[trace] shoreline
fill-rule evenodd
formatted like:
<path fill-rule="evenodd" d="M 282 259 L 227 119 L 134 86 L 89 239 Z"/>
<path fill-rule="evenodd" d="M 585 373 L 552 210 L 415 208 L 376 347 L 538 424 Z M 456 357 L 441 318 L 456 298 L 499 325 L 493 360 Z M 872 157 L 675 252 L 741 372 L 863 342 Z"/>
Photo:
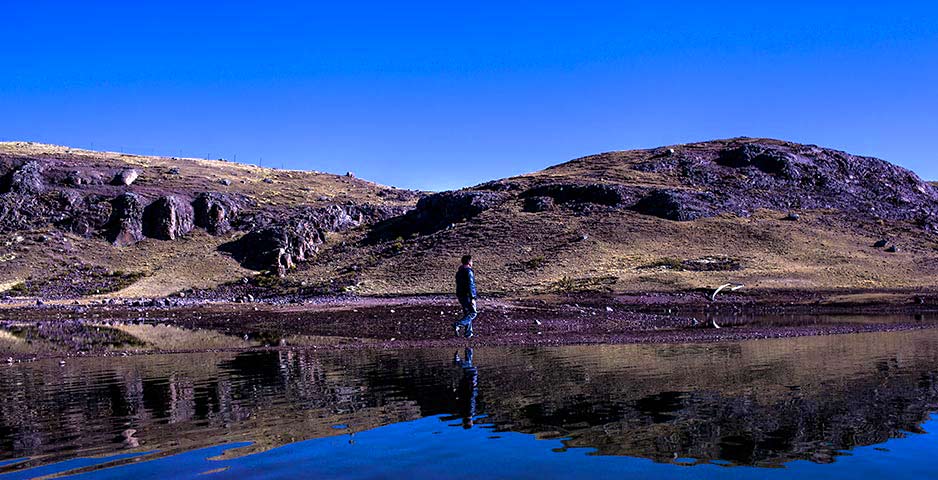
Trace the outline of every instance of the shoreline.
<path fill-rule="evenodd" d="M 222 302 L 203 299 L 180 299 L 164 307 L 163 301 L 114 300 L 91 304 L 7 305 L 0 309 L 0 355 L 7 363 L 51 358 L 229 351 L 443 348 L 473 346 L 530 346 L 708 343 L 840 334 L 900 331 L 938 328 L 938 297 L 933 292 L 883 291 L 791 292 L 784 294 L 729 294 L 712 301 L 702 292 L 618 294 L 589 294 L 519 298 L 482 298 L 473 340 L 454 337 L 450 325 L 461 313 L 456 301 L 450 296 L 346 297 L 315 297 L 304 303 L 265 299 L 251 303 Z"/>

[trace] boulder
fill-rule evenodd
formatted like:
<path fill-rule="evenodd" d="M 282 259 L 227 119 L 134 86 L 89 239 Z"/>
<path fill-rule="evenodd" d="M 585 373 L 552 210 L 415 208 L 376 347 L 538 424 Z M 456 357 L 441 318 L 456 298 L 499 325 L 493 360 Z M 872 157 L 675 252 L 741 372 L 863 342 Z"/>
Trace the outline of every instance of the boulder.
<path fill-rule="evenodd" d="M 426 196 L 420 199 L 415 208 L 381 228 L 378 237 L 384 239 L 410 235 L 415 233 L 428 234 L 444 229 L 453 224 L 463 222 L 476 216 L 487 210 L 501 205 L 509 198 L 509 194 L 501 192 L 470 190 L 442 192 Z"/>
<path fill-rule="evenodd" d="M 69 173 L 66 177 L 66 185 L 74 187 L 79 187 L 87 183 L 78 170 Z"/>
<path fill-rule="evenodd" d="M 42 174 L 43 170 L 42 165 L 36 161 L 28 161 L 10 175 L 8 190 L 10 192 L 28 195 L 37 195 L 41 193 L 45 190 L 45 186 Z"/>
<path fill-rule="evenodd" d="M 196 226 L 203 228 L 210 234 L 217 235 L 226 233 L 232 229 L 232 222 L 239 210 L 239 203 L 229 196 L 224 194 L 211 192 L 206 192 L 198 195 L 192 204 L 194 215 L 194 222 Z"/>
<path fill-rule="evenodd" d="M 94 194 L 83 197 L 76 192 L 67 192 L 63 197 L 66 202 L 61 209 L 68 215 L 55 225 L 67 231 L 86 237 L 90 237 L 103 231 L 107 237 L 108 228 L 113 209 L 112 199 L 104 196 Z"/>
<path fill-rule="evenodd" d="M 726 166 L 736 168 L 744 168 L 753 167 L 765 173 L 792 180 L 800 178 L 800 172 L 797 166 L 797 158 L 792 153 L 762 145 L 750 143 L 721 151 L 718 156 L 717 163 Z"/>
<path fill-rule="evenodd" d="M 143 216 L 144 210 L 143 203 L 140 197 L 133 193 L 126 193 L 117 197 L 111 202 L 112 206 L 111 215 L 107 227 L 106 238 L 116 246 L 126 246 L 134 244 L 144 239 L 143 230 Z"/>
<path fill-rule="evenodd" d="M 555 205 L 553 197 L 543 196 L 534 196 L 525 198 L 523 204 L 523 211 L 533 213 L 548 211 L 553 209 Z"/>
<path fill-rule="evenodd" d="M 283 276 L 290 269 L 295 267 L 296 262 L 305 262 L 318 252 L 318 248 L 325 240 L 325 233 L 309 220 L 300 220 L 279 223 L 252 230 L 242 237 L 236 243 L 241 263 L 246 267 L 258 270 L 266 269 L 277 272 L 278 276 Z"/>
<path fill-rule="evenodd" d="M 368 223 L 378 222 L 400 214 L 401 210 L 393 207 L 362 205 L 333 205 L 317 208 L 305 208 L 278 216 L 264 215 L 253 217 L 251 220 L 256 226 L 238 240 L 224 245 L 222 249 L 229 252 L 245 267 L 257 270 L 271 270 L 282 276 L 297 264 L 311 260 L 318 251 L 319 247 L 326 239 L 327 232 L 342 231 Z"/>
<path fill-rule="evenodd" d="M 888 245 L 888 241 L 884 239 L 878 241 L 873 244 L 873 248 L 884 248 Z"/>
<path fill-rule="evenodd" d="M 175 240 L 187 234 L 192 230 L 194 223 L 194 216 L 193 209 L 190 203 L 180 200 L 177 196 L 169 195 L 159 198 L 144 209 L 143 220 L 143 232 L 145 236 L 165 240 Z"/>
<path fill-rule="evenodd" d="M 133 184 L 135 180 L 139 177 L 140 172 L 138 170 L 130 168 L 125 168 L 118 172 L 114 177 L 112 181 L 112 185 L 127 186 Z"/>
<path fill-rule="evenodd" d="M 596 183 L 592 184 L 551 184 L 534 187 L 522 193 L 521 198 L 538 197 L 550 197 L 557 203 L 563 204 L 567 203 L 586 204 L 591 204 L 615 207 L 627 204 L 630 198 L 629 192 L 622 185 L 601 184 Z"/>
<path fill-rule="evenodd" d="M 636 203 L 632 208 L 635 212 L 675 221 L 690 221 L 707 217 L 715 216 L 720 210 L 716 197 L 712 193 L 682 190 L 658 189 L 652 191 Z"/>

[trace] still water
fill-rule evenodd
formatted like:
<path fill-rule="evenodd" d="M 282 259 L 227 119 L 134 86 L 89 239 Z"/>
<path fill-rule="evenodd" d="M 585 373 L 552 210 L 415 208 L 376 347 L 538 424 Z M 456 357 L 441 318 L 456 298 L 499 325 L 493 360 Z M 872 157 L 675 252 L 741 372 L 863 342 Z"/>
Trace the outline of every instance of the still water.
<path fill-rule="evenodd" d="M 120 358 L 90 358 L 9 365 L 0 367 L 0 480 L 62 475 L 86 478 L 576 478 L 586 477 L 671 478 L 937 478 L 938 422 L 929 418 L 938 408 L 938 329 L 694 345 L 643 345 L 357 351 L 287 351 L 154 355 Z"/>

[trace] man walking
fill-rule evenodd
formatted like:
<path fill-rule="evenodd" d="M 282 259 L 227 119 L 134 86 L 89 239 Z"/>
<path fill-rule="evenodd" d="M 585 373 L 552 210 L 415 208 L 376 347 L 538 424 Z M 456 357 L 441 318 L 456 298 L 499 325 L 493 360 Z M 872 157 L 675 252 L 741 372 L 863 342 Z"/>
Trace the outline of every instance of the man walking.
<path fill-rule="evenodd" d="M 477 294 L 472 266 L 472 256 L 466 255 L 461 258 L 461 265 L 456 274 L 456 294 L 459 302 L 462 307 L 464 316 L 453 324 L 455 335 L 459 336 L 459 328 L 464 326 L 465 330 L 464 336 L 468 339 L 473 336 L 472 322 L 477 316 L 476 300 Z"/>

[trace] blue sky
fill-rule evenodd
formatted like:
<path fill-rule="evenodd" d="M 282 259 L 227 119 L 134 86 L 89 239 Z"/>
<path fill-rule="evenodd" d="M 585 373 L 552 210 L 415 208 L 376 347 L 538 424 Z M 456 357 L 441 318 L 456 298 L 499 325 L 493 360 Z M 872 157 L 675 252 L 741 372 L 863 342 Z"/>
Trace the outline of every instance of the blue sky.
<path fill-rule="evenodd" d="M 729 2 L 380 2 L 99 2 L 1 0 L 3 25 L 0 29 L 0 139 L 38 141 L 81 147 L 142 153 L 236 159 L 243 162 L 344 173 L 350 169 L 359 176 L 394 186 L 435 190 L 460 187 L 541 168 L 586 154 L 744 135 L 774 137 L 878 156 L 915 170 L 926 179 L 938 179 L 938 2 Z"/>

